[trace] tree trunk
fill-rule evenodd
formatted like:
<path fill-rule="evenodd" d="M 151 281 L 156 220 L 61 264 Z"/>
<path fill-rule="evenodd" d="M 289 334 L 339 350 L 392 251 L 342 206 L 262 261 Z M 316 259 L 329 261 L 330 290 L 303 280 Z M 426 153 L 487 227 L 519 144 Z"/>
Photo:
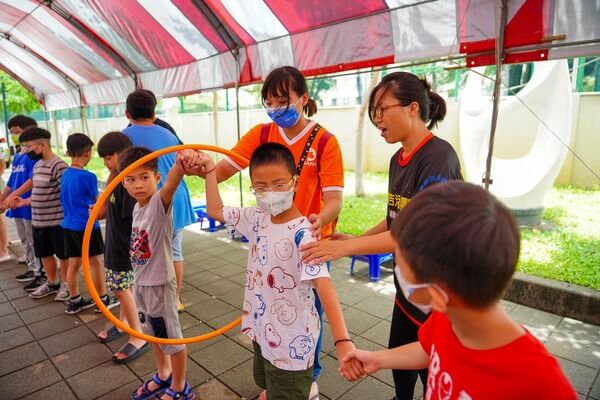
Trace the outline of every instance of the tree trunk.
<path fill-rule="evenodd" d="M 362 102 L 359 111 L 356 142 L 356 156 L 355 179 L 355 195 L 358 197 L 364 197 L 365 195 L 363 176 L 363 156 L 364 152 L 363 145 L 363 140 L 365 119 L 368 109 L 368 105 L 370 94 L 373 89 L 379 81 L 380 71 L 372 71 L 370 84 L 365 95 L 362 99 Z"/>
<path fill-rule="evenodd" d="M 218 133 L 218 91 L 216 90 L 214 91 L 213 92 L 212 112 L 213 120 L 213 136 L 214 142 L 217 147 L 219 146 Z M 215 156 L 217 161 L 219 158 L 220 154 L 216 152 Z"/>

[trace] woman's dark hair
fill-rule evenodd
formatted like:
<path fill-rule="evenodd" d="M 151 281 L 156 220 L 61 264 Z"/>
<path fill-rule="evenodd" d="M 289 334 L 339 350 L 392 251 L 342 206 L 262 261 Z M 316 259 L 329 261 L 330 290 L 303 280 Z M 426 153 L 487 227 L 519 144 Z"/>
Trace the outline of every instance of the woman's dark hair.
<path fill-rule="evenodd" d="M 381 99 L 385 93 L 389 91 L 404 107 L 414 102 L 418 102 L 419 108 L 420 118 L 427 123 L 427 130 L 437 126 L 438 122 L 444 119 L 446 112 L 446 104 L 443 98 L 438 94 L 431 90 L 431 86 L 426 79 L 422 79 L 411 73 L 405 72 L 395 72 L 385 75 L 383 78 L 371 92 L 369 100 L 369 115 L 371 122 L 375 125 L 372 117 L 373 113 L 378 106 L 375 102 L 375 99 Z"/>
<path fill-rule="evenodd" d="M 290 150 L 283 145 L 273 142 L 266 142 L 255 149 L 250 158 L 249 169 L 250 176 L 252 177 L 252 170 L 258 166 L 276 164 L 281 164 L 285 166 L 293 176 L 297 173 L 294 157 Z"/>
<path fill-rule="evenodd" d="M 520 233 L 510 210 L 493 196 L 479 186 L 458 181 L 452 181 L 434 185 L 425 189 L 415 196 L 393 222 L 391 231 L 401 254 L 414 274 L 419 283 L 435 283 L 443 285 L 466 303 L 474 307 L 487 307 L 499 300 L 508 285 L 515 270 L 519 256 L 520 242 Z"/>
<path fill-rule="evenodd" d="M 84 153 L 92 148 L 94 144 L 92 140 L 86 135 L 82 133 L 74 133 L 69 135 L 66 142 L 67 152 L 68 157 L 78 157 L 83 155 Z"/>
<path fill-rule="evenodd" d="M 265 101 L 269 96 L 286 98 L 289 101 L 286 110 L 289 106 L 290 89 L 301 96 L 308 92 L 307 84 L 304 76 L 297 68 L 290 66 L 284 66 L 272 70 L 267 76 L 263 84 L 261 92 L 263 105 Z M 317 113 L 317 104 L 313 99 L 309 98 L 307 103 L 302 110 L 308 118 Z"/>
<path fill-rule="evenodd" d="M 127 136 L 120 132 L 109 132 L 100 138 L 97 147 L 98 155 L 103 158 L 109 156 L 120 153 L 132 147 L 132 142 Z"/>

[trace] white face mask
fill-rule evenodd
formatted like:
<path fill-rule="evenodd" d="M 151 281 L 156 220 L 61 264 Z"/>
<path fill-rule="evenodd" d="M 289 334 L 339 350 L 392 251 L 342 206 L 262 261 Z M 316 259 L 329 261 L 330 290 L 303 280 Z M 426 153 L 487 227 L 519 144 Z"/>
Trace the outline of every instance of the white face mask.
<path fill-rule="evenodd" d="M 425 314 L 429 314 L 433 307 L 429 304 L 420 304 L 410 300 L 410 298 L 414 293 L 418 289 L 422 289 L 434 286 L 431 284 L 411 284 L 406 281 L 402 275 L 400 267 L 396 265 L 394 269 L 397 280 L 404 296 L 408 302 L 409 302 Z"/>
<path fill-rule="evenodd" d="M 269 191 L 257 194 L 255 194 L 257 205 L 267 213 L 273 216 L 276 216 L 287 210 L 291 208 L 293 204 L 294 191 L 293 188 L 288 191 L 280 192 Z"/>

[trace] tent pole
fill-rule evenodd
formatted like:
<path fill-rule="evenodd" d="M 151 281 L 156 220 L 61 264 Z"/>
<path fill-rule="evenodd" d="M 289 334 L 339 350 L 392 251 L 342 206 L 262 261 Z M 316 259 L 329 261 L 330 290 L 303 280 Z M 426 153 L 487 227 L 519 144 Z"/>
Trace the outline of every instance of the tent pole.
<path fill-rule="evenodd" d="M 496 77 L 494 82 L 493 97 L 493 105 L 489 143 L 486 165 L 485 175 L 482 181 L 486 190 L 489 190 L 489 186 L 494 182 L 491 178 L 491 168 L 497 123 L 499 108 L 500 94 L 500 88 L 502 81 L 502 64 L 504 56 L 504 36 L 508 13 L 508 0 L 501 0 L 501 12 L 499 30 L 496 40 Z"/>
<path fill-rule="evenodd" d="M 1 84 L 2 103 L 3 107 L 4 122 L 5 128 L 6 143 L 10 146 L 9 136 L 8 119 L 8 112 L 6 102 L 6 95 L 5 84 L 4 79 Z"/>
<path fill-rule="evenodd" d="M 239 54 L 239 49 L 233 49 L 233 53 L 236 63 L 235 83 L 236 103 L 236 120 L 237 136 L 238 142 L 241 138 L 240 114 L 239 97 L 239 77 L 240 73 Z M 242 172 L 239 172 L 239 185 L 240 203 L 240 207 L 243 207 L 243 193 Z"/>

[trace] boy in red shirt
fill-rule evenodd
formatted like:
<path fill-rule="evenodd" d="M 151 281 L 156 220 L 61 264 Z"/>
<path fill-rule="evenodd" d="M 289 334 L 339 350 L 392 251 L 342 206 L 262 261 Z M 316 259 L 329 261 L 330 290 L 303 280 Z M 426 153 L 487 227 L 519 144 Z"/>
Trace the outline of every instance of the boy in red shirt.
<path fill-rule="evenodd" d="M 420 308 L 430 308 L 434 312 L 420 329 L 419 341 L 392 349 L 375 352 L 358 350 L 348 353 L 344 361 L 355 358 L 363 363 L 365 371 L 372 373 L 380 369 L 429 369 L 425 399 L 455 400 L 480 399 L 576 399 L 575 392 L 554 358 L 530 332 L 510 319 L 499 302 L 514 273 L 519 254 L 519 231 L 509 210 L 495 198 L 478 186 L 455 181 L 433 186 L 418 194 L 395 220 L 391 232 L 396 242 L 396 263 L 395 272 L 405 297 Z"/>

